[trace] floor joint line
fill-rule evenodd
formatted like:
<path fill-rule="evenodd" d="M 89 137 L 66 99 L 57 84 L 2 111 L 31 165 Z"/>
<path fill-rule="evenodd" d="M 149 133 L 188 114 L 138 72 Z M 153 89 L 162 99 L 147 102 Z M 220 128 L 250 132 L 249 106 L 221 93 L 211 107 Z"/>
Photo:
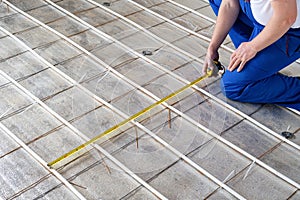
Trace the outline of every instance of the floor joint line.
<path fill-rule="evenodd" d="M 300 146 L 282 136 L 259 122 L 246 114 L 237 109 L 225 102 L 208 93 L 208 92 L 197 86 L 192 87 L 201 92 L 205 95 L 212 99 L 223 106 L 246 119 L 261 129 L 269 133 L 275 137 L 283 141 L 293 147 L 299 150 L 300 150 Z M 148 11 L 154 15 L 163 19 L 173 24 L 173 25 L 176 24 L 181 27 L 185 30 L 186 28 L 162 16 L 145 7 L 138 4 L 139 3 L 134 2 L 131 0 L 126 0 L 130 2 L 131 2 L 135 5 L 139 6 L 141 8 L 146 11 Z M 153 63 L 151 60 L 147 62 L 149 62 L 154 65 L 163 70 L 177 79 L 187 84 L 189 83 L 188 81 L 170 71 L 166 69 L 167 70 L 162 69 L 164 67 L 158 66 L 158 64 L 157 63 Z M 294 110 L 292 109 L 288 109 L 294 112 L 300 113 L 300 112 Z M 192 32 L 195 34 L 200 35 L 198 34 L 188 29 L 186 29 L 190 31 L 187 32 Z M 90 2 L 93 0 L 85 0 Z M 209 37 L 208 39 L 207 37 L 208 41 L 210 41 Z M 142 57 L 142 56 L 143 55 L 139 56 Z M 203 59 L 202 62 L 203 64 Z"/>
<path fill-rule="evenodd" d="M 6 133 L 17 143 L 30 155 L 39 163 L 48 171 L 52 174 L 62 183 L 75 195 L 80 199 L 82 200 L 86 200 L 86 198 L 77 190 L 60 174 L 54 169 L 50 169 L 47 165 L 47 163 L 37 154 L 31 149 L 20 139 L 16 136 L 5 126 L 0 122 L 0 129 L 1 129 Z M 0 74 L 3 75 L 3 73 L 4 72 L 0 71 Z"/>
<path fill-rule="evenodd" d="M 191 161 L 189 161 L 193 164 L 190 166 L 196 167 L 197 170 L 203 172 L 201 173 L 207 174 L 206 176 L 208 177 L 216 183 L 224 188 L 229 192 L 234 195 L 240 198 L 240 199 L 244 199 L 243 197 L 238 194 L 226 185 L 225 185 L 220 181 L 207 172 L 199 166 Z M 79 131 L 74 127 L 62 118 L 55 115 L 55 112 L 53 111 L 46 105 L 34 96 L 31 98 L 36 99 L 36 100 L 40 105 L 44 105 L 43 107 L 49 108 L 47 110 L 59 119 L 65 124 L 73 131 L 78 133 Z M 13 35 L 4 29 L 4 33 L 5 32 L 13 38 L 18 41 L 26 47 L 36 56 L 40 58 L 43 62 L 49 66 L 54 69 L 56 69 L 55 67 L 41 57 L 35 52 L 27 46 L 21 41 Z M 136 176 L 136 180 L 140 179 L 139 183 L 144 183 L 145 188 L 152 192 L 156 190 L 149 185 L 148 188 L 147 186 L 148 184 L 142 180 L 134 174 L 130 172 L 126 172 L 133 177 L 135 177 Z M 100 147 L 97 147 L 97 145 L 95 145 L 103 154 L 110 158 L 113 162 L 117 162 L 114 157 L 110 157 L 109 155 L 105 154 L 105 150 Z M 75 81 L 69 77 L 59 70 L 55 70 L 60 74 L 63 75 L 66 79 L 72 83 Z M 160 137 L 155 138 L 168 146 L 165 146 L 170 148 L 169 144 L 162 140 Z M 113 110 L 117 110 L 114 107 L 109 104 L 105 102 L 103 102 L 105 105 Z M 79 87 L 88 93 L 90 93 L 90 92 L 80 85 L 77 86 Z M 166 198 L 164 197 L 160 194 L 157 192 L 153 194 L 157 195 L 155 196 L 161 196 L 162 199 Z M 144 127 L 138 123 L 135 122 L 137 126 L 138 126 L 143 129 L 144 129 Z M 94 98 L 100 99 L 93 94 L 89 94 Z M 22 10 L 16 9 L 14 5 L 13 7 L 14 9 L 19 11 L 20 12 Z M 26 89 L 25 90 L 25 94 L 30 94 Z M 84 136 L 80 131 L 80 133 L 84 139 L 85 138 L 85 134 Z M 175 150 L 173 153 L 178 156 L 175 152 L 177 152 L 176 148 Z M 187 160 L 189 160 L 186 156 L 186 159 L 183 154 L 182 156 Z M 22 86 L 15 82 L 20 87 L 22 88 Z M 123 164 L 119 163 L 119 167 Z M 35 20 L 36 23 L 39 20 Z M 10 81 L 14 82 L 14 79 Z M 155 136 L 155 133 L 151 135 Z M 122 167 L 125 168 L 125 166 Z"/>
<path fill-rule="evenodd" d="M 195 85 L 193 88 L 199 91 L 203 94 L 207 96 L 215 101 L 220 104 L 224 106 L 228 109 L 246 119 L 255 125 L 259 128 L 269 133 L 275 137 L 285 142 L 291 146 L 299 150 L 300 150 L 300 146 L 287 139 L 259 122 L 251 117 L 223 101 L 210 94 L 206 91 L 199 87 Z M 177 50 L 194 59 L 198 61 L 203 63 L 203 60 L 200 59 L 190 54 L 170 43 L 160 38 L 146 29 L 117 13 L 105 7 L 100 4 L 95 2 L 92 0 L 85 0 L 87 1 L 94 4 L 116 16 L 137 27 L 141 30 L 149 34 L 160 41 L 176 50 Z M 165 68 L 144 56 L 138 53 L 136 53 L 137 56 L 152 64 L 161 70 L 171 75 L 178 80 L 179 80 L 187 84 L 190 82 L 177 75 L 173 72 L 165 69 Z M 106 36 L 106 34 L 80 19 L 77 19 L 77 17 L 72 15 L 69 15 L 81 22 L 85 22 L 83 24 L 90 27 L 90 28 L 94 30 L 98 33 L 101 32 L 100 34 L 105 37 L 107 37 L 112 40 L 121 45 L 132 52 L 135 51 L 131 49 L 117 40 L 109 36 Z M 49 0 L 43 0 L 50 3 L 55 4 Z M 147 11 L 148 9 L 144 7 L 140 7 L 143 9 Z M 133 1 L 129 0 L 127 0 L 131 2 Z"/>
<path fill-rule="evenodd" d="M 1 75 L 8 80 L 14 84 L 19 89 L 24 93 L 34 100 L 47 111 L 54 116 L 60 121 L 67 127 L 69 128 L 84 140 L 88 141 L 90 139 L 82 133 L 71 124 L 55 112 L 49 107 L 44 103 L 36 97 L 25 88 L 15 81 L 2 71 L 0 69 L 0 75 Z M 162 199 L 166 199 L 153 188 L 148 188 L 147 186 L 148 184 L 138 177 L 126 167 L 122 164 L 116 159 L 107 152 L 101 147 L 94 143 L 94 147 L 97 149 L 118 166 L 125 172 L 150 191 L 156 196 L 161 198 Z M 0 128 L 1 128 L 6 131 L 10 131 L 1 124 L 3 123 L 0 123 Z M 44 163 L 47 167 L 47 169 L 50 169 L 45 162 Z M 28 147 L 31 151 L 31 152 L 35 152 Z M 51 170 L 55 170 L 53 169 L 51 169 Z M 1 26 L 0 29 L 2 28 Z M 20 141 L 23 143 L 21 140 Z"/>
<path fill-rule="evenodd" d="M 0 74 L 3 76 L 15 85 L 22 91 L 27 95 L 29 96 L 45 109 L 51 114 L 61 121 L 64 124 L 68 127 L 75 133 L 83 139 L 87 141 L 91 139 L 88 138 L 71 124 L 55 112 L 49 107 L 39 99 L 32 94 L 22 86 L 14 80 L 6 75 L 3 71 L 0 71 Z M 146 188 L 156 196 L 160 198 L 161 199 L 168 199 L 165 197 L 135 174 L 129 170 L 126 166 L 121 163 L 107 152 L 101 147 L 95 144 L 94 145 L 96 149 L 97 149 L 113 162 L 123 170 L 130 176 Z M 6 33 L 25 47 L 32 53 L 47 65 L 53 69 L 57 69 L 54 71 L 61 75 L 72 84 L 76 84 L 76 81 L 75 81 L 66 75 L 39 55 L 20 40 L 17 37 L 10 33 L 6 30 L 0 26 L 0 30 Z M 77 84 L 77 87 L 88 93 L 90 93 L 89 91 L 79 84 Z M 95 94 L 91 94 L 93 95 L 91 96 L 95 98 Z M 10 7 L 12 7 L 11 4 Z M 111 107 L 113 106 L 108 106 Z M 16 10 L 15 8 L 13 7 Z"/>
<path fill-rule="evenodd" d="M 172 4 L 188 11 L 198 16 L 211 22 L 215 24 L 216 22 L 217 21 L 209 17 L 204 15 L 193 9 L 181 4 L 176 2 L 172 0 L 165 0 L 168 2 Z M 232 53 L 235 51 L 229 47 L 225 46 L 227 45 L 222 44 L 221 47 L 228 51 Z M 294 110 L 296 109 L 288 108 L 284 108 L 289 110 L 300 116 L 300 111 Z M 295 61 L 298 62 L 296 63 L 300 64 L 300 60 L 299 59 Z M 208 0 L 207 3 L 209 3 Z M 224 48 L 225 47 L 227 48 Z"/>

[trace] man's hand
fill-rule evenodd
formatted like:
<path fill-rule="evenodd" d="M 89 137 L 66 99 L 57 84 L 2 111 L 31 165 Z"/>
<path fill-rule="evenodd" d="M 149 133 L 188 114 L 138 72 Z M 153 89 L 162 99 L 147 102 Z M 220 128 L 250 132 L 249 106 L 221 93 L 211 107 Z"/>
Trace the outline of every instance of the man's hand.
<path fill-rule="evenodd" d="M 207 70 L 209 69 L 214 71 L 215 69 L 216 71 L 215 66 L 213 62 L 214 60 L 218 60 L 219 58 L 218 50 L 221 45 L 225 39 L 231 28 L 235 22 L 239 14 L 240 10 L 239 0 L 222 0 L 218 14 L 218 15 L 215 27 L 210 44 L 208 48 L 206 57 L 204 62 L 203 71 L 202 69 L 203 74 L 207 74 Z M 213 77 L 217 75 L 217 73 L 213 73 Z"/>
<path fill-rule="evenodd" d="M 212 70 L 212 76 L 217 76 L 218 74 L 218 68 L 217 70 L 215 63 L 214 65 L 214 60 L 218 60 L 219 59 L 219 55 L 218 52 L 214 52 L 210 53 L 208 52 L 205 58 L 203 67 L 202 72 L 203 74 L 207 74 L 208 70 Z"/>
<path fill-rule="evenodd" d="M 231 71 L 235 70 L 238 67 L 237 72 L 243 71 L 242 70 L 247 62 L 253 58 L 257 54 L 257 50 L 252 46 L 251 42 L 243 42 L 238 48 L 231 56 L 229 65 L 228 66 L 228 70 Z"/>
<path fill-rule="evenodd" d="M 285 34 L 295 21 L 297 16 L 297 7 L 296 0 L 272 0 L 271 5 L 273 10 L 273 14 L 271 18 L 262 31 L 250 42 L 246 42 L 241 44 L 236 51 L 232 54 L 229 66 L 227 70 L 232 71 L 238 68 L 236 72 L 240 72 L 244 67 L 247 62 L 255 56 L 258 52 L 267 47 L 275 42 Z"/>

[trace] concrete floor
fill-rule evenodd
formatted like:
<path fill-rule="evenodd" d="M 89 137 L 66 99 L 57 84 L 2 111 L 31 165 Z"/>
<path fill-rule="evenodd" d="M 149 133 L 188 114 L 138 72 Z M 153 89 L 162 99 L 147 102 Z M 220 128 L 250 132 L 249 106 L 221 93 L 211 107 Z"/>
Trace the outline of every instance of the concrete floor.
<path fill-rule="evenodd" d="M 206 0 L 120 0 L 114 1 L 94 0 L 13 0 L 3 1 L 0 6 L 0 140 L 0 199 L 179 199 L 300 199 L 300 130 L 300 116 L 298 112 L 273 105 L 247 104 L 230 101 L 222 95 L 219 86 L 219 78 L 209 78 L 160 105 L 88 146 L 50 168 L 47 164 L 177 90 L 201 76 L 202 61 L 213 29 L 215 18 Z M 226 40 L 220 52 L 222 64 L 227 65 L 233 47 L 230 38 Z M 300 65 L 298 61 L 282 72 L 287 74 L 300 75 Z M 294 138 L 286 139 L 279 134 L 287 129 L 295 134 Z M 143 51 L 150 51 L 152 55 L 143 55 Z"/>

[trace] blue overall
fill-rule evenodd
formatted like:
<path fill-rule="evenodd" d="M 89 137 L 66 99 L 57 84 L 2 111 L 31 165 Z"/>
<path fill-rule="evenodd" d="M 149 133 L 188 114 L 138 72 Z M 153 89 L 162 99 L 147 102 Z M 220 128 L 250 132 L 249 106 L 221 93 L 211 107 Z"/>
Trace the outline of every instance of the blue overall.
<path fill-rule="evenodd" d="M 246 63 L 243 70 L 240 73 L 235 70 L 232 72 L 228 71 L 222 76 L 221 86 L 223 93 L 230 99 L 243 102 L 258 103 L 270 103 L 288 107 L 300 110 L 300 78 L 288 77 L 277 72 L 300 58 L 300 28 L 296 29 L 291 29 L 281 38 L 273 44 L 257 53 L 255 57 Z M 250 3 L 244 0 L 240 0 L 241 11 L 235 23 L 231 29 L 229 35 L 236 48 L 243 42 L 250 41 L 260 33 L 264 27 L 255 20 L 252 14 Z M 217 16 L 217 14 L 222 0 L 210 0 L 210 4 Z"/>

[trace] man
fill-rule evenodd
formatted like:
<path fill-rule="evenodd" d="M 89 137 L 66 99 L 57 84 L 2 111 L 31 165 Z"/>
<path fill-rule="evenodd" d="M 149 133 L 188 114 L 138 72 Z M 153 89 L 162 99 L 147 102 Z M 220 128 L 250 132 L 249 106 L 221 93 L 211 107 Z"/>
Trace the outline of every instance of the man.
<path fill-rule="evenodd" d="M 231 56 L 228 68 L 222 78 L 221 84 L 222 90 L 227 97 L 231 99 L 243 102 L 260 103 L 272 103 L 300 110 L 300 79 L 295 77 L 287 77 L 277 72 L 300 58 L 300 0 L 253 0 L 249 1 L 239 0 L 210 0 L 210 4 L 218 17 L 212 39 L 208 48 L 203 71 L 205 74 L 208 68 L 213 69 L 213 60 L 219 60 L 218 49 L 228 33 L 237 49 Z"/>

